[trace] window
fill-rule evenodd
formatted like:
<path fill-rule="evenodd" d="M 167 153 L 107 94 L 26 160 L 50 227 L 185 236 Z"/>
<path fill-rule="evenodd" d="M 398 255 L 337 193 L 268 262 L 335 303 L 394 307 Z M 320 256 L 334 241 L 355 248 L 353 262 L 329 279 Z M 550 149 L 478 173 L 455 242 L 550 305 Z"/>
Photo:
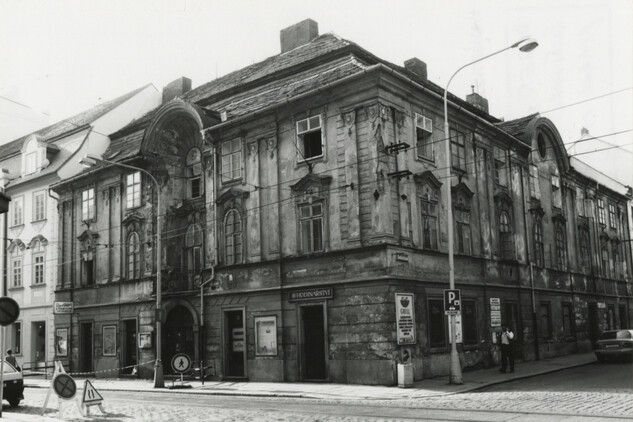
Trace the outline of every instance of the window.
<path fill-rule="evenodd" d="M 608 315 L 607 322 L 607 330 L 614 330 L 616 329 L 615 318 L 615 309 L 614 305 L 608 305 L 607 312 L 607 317 Z"/>
<path fill-rule="evenodd" d="M 37 152 L 32 152 L 26 155 L 26 174 L 29 175 L 35 173 L 37 170 Z"/>
<path fill-rule="evenodd" d="M 93 286 L 95 283 L 95 278 L 93 260 L 92 253 L 83 260 L 82 269 L 82 278 L 87 286 Z"/>
<path fill-rule="evenodd" d="M 84 221 L 91 220 L 95 218 L 95 199 L 94 188 L 90 188 L 82 191 L 82 218 Z"/>
<path fill-rule="evenodd" d="M 21 339 L 22 333 L 21 326 L 21 322 L 14 322 L 12 326 L 12 341 L 13 339 L 12 349 L 15 355 L 19 355 L 22 353 L 21 350 Z"/>
<path fill-rule="evenodd" d="M 552 205 L 557 208 L 562 209 L 562 193 L 560 187 L 560 178 L 559 174 L 558 169 L 554 167 L 550 175 L 551 181 L 551 185 Z"/>
<path fill-rule="evenodd" d="M 320 115 L 316 115 L 296 122 L 298 141 L 297 139 L 298 149 L 303 160 L 320 157 L 323 155 L 322 124 Z"/>
<path fill-rule="evenodd" d="M 237 138 L 232 140 L 222 143 L 221 151 L 221 155 L 222 175 L 221 173 L 222 182 L 228 182 L 242 178 L 242 142 L 240 138 Z"/>
<path fill-rule="evenodd" d="M 531 197 L 536 199 L 540 199 L 539 173 L 538 167 L 535 165 L 530 165 L 529 169 L 530 175 L 530 193 Z"/>
<path fill-rule="evenodd" d="M 617 229 L 617 225 L 616 212 L 615 205 L 611 204 L 608 204 L 609 218 L 610 227 L 614 229 Z"/>
<path fill-rule="evenodd" d="M 323 241 L 323 216 L 322 203 L 312 203 L 314 204 L 303 205 L 299 207 L 300 215 L 300 229 L 301 237 L 302 253 L 307 253 L 320 252 L 324 250 Z"/>
<path fill-rule="evenodd" d="M 576 211 L 578 216 L 583 216 L 585 215 L 584 210 L 584 201 L 585 199 L 583 190 L 577 186 L 576 191 Z"/>
<path fill-rule="evenodd" d="M 543 133 L 539 133 L 537 139 L 537 146 L 539 154 L 542 159 L 545 159 L 547 155 L 547 151 L 546 138 L 544 134 Z"/>
<path fill-rule="evenodd" d="M 12 205 L 12 216 L 11 220 L 12 226 L 18 226 L 23 224 L 23 197 L 17 197 L 12 199 L 11 203 Z"/>
<path fill-rule="evenodd" d="M 612 262 L 611 268 L 611 272 L 612 276 L 616 279 L 620 279 L 622 271 L 621 270 L 620 255 L 619 251 L 620 245 L 618 241 L 613 241 L 611 244 L 612 257 L 611 264 Z"/>
<path fill-rule="evenodd" d="M 542 223 L 540 218 L 537 218 L 535 222 L 533 232 L 534 254 L 535 265 L 542 267 L 544 266 L 544 251 L 543 238 Z"/>
<path fill-rule="evenodd" d="M 608 278 L 609 276 L 609 259 L 608 244 L 607 242 L 603 240 L 601 246 L 601 273 L 602 277 Z"/>
<path fill-rule="evenodd" d="M 556 228 L 555 239 L 557 265 L 558 270 L 565 270 L 566 268 L 565 238 L 564 230 L 563 225 L 559 223 Z"/>
<path fill-rule="evenodd" d="M 539 328 L 540 337 L 543 339 L 551 339 L 552 335 L 551 307 L 549 303 L 541 303 L 539 306 L 540 323 Z"/>
<path fill-rule="evenodd" d="M 230 265 L 237 264 L 242 262 L 242 224 L 241 217 L 237 210 L 232 209 L 226 213 L 224 225 L 225 241 L 225 264 Z"/>
<path fill-rule="evenodd" d="M 11 258 L 11 274 L 12 280 L 11 287 L 22 287 L 22 257 Z"/>
<path fill-rule="evenodd" d="M 416 139 L 417 156 L 423 158 L 432 159 L 434 158 L 433 149 L 433 124 L 432 120 L 422 115 L 415 113 Z"/>
<path fill-rule="evenodd" d="M 606 225 L 606 220 L 604 203 L 602 199 L 598 199 L 598 211 L 599 223 L 603 225 Z"/>
<path fill-rule="evenodd" d="M 564 302 L 560 305 L 562 306 L 562 311 L 563 333 L 564 337 L 568 338 L 573 336 L 574 318 L 573 319 L 572 306 L 570 302 Z"/>
<path fill-rule="evenodd" d="M 33 265 L 34 267 L 34 284 L 39 285 L 44 284 L 45 280 L 44 279 L 45 271 L 44 255 L 36 255 L 33 257 L 34 261 Z"/>
<path fill-rule="evenodd" d="M 450 130 L 451 152 L 451 164 L 453 168 L 462 170 L 466 171 L 465 145 L 464 134 L 453 129 Z"/>
<path fill-rule="evenodd" d="M 455 210 L 456 239 L 457 253 L 469 255 L 471 254 L 470 218 L 470 213 L 465 210 Z"/>
<path fill-rule="evenodd" d="M 511 302 L 506 302 L 505 305 L 505 311 L 504 316 L 505 320 L 505 324 L 509 326 L 515 335 L 515 340 L 519 339 L 518 335 L 519 331 L 518 318 L 518 307 L 517 303 Z"/>
<path fill-rule="evenodd" d="M 464 300 L 462 303 L 462 318 L 463 338 L 462 338 L 464 345 L 477 345 L 478 343 L 477 323 L 476 304 L 475 300 Z"/>
<path fill-rule="evenodd" d="M 33 197 L 33 221 L 38 221 L 46 219 L 46 191 L 40 191 L 38 192 L 34 192 Z"/>
<path fill-rule="evenodd" d="M 507 186 L 506 160 L 506 151 L 496 147 L 495 146 L 493 150 L 494 158 L 494 175 L 495 183 L 502 186 Z"/>
<path fill-rule="evenodd" d="M 500 212 L 499 219 L 499 226 L 500 242 L 501 256 L 505 259 L 510 259 L 514 258 L 514 243 L 510 224 L 510 220 L 508 211 L 504 209 Z"/>
<path fill-rule="evenodd" d="M 130 209 L 138 207 L 141 205 L 141 172 L 136 172 L 128 175 L 127 174 L 126 193 L 127 209 Z"/>
<path fill-rule="evenodd" d="M 187 255 L 187 268 L 189 277 L 189 280 L 193 280 L 201 276 L 202 264 L 202 257 L 203 233 L 200 227 L 196 224 L 189 226 L 185 239 L 185 244 Z"/>
<path fill-rule="evenodd" d="M 438 250 L 438 245 L 437 208 L 437 202 L 433 200 L 427 192 L 421 199 L 422 236 L 422 249 Z"/>
<path fill-rule="evenodd" d="M 139 236 L 136 232 L 132 232 L 128 237 L 127 247 L 128 263 L 128 279 L 136 279 L 140 277 L 140 243 Z"/>
<path fill-rule="evenodd" d="M 446 347 L 446 334 L 445 319 L 443 305 L 443 300 L 433 299 L 428 300 L 428 309 L 429 317 L 428 315 L 429 327 L 429 341 L 431 349 L 432 348 Z"/>
<path fill-rule="evenodd" d="M 619 308 L 619 328 L 622 329 L 627 329 L 628 327 L 628 322 L 626 310 L 626 306 L 624 305 L 620 305 Z"/>
<path fill-rule="evenodd" d="M 579 230 L 580 246 L 580 251 L 581 263 L 585 271 L 589 271 L 590 262 L 589 239 L 589 234 L 587 228 L 582 228 Z"/>
<path fill-rule="evenodd" d="M 197 148 L 193 148 L 188 152 L 186 163 L 187 168 L 188 198 L 193 199 L 198 198 L 202 196 L 202 181 L 201 176 L 202 172 L 201 161 L 201 156 L 200 152 Z M 241 147 L 241 141 L 240 143 L 240 149 Z M 240 161 L 241 163 L 241 156 Z"/>

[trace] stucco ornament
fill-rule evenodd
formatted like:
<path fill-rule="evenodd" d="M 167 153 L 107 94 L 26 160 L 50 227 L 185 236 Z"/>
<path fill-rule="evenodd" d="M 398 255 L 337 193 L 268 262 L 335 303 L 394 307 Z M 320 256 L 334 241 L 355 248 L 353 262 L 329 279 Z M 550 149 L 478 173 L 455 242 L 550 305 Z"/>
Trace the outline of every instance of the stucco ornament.
<path fill-rule="evenodd" d="M 253 142 L 248 145 L 249 156 L 254 158 L 256 155 L 258 151 L 258 144 L 257 142 Z"/>
<path fill-rule="evenodd" d="M 275 151 L 277 146 L 277 141 L 275 137 L 272 137 L 267 140 L 267 148 L 271 159 L 274 158 Z"/>
<path fill-rule="evenodd" d="M 350 111 L 352 112 L 345 113 L 344 116 L 344 121 L 346 126 L 348 130 L 348 136 L 351 136 L 353 132 L 353 126 L 355 122 L 355 111 Z"/>

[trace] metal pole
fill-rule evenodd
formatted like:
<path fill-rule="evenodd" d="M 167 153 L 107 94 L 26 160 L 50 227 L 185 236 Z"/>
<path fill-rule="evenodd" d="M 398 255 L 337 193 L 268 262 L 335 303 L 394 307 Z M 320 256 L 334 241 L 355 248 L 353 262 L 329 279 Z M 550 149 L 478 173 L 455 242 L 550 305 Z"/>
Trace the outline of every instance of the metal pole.
<path fill-rule="evenodd" d="M 2 418 L 2 405 L 3 401 L 4 371 L 4 357 L 0 355 L 0 413 L 0 418 Z M 2 326 L 0 333 L 0 350 L 4 354 L 5 342 L 6 327 Z"/>

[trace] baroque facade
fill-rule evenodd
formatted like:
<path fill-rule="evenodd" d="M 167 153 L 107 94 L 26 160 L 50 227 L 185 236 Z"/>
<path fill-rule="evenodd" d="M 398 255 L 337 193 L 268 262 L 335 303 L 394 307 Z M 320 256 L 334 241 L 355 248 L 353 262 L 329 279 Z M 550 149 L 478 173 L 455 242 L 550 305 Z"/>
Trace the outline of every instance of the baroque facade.
<path fill-rule="evenodd" d="M 101 165 L 53 185 L 62 210 L 59 217 L 59 259 L 56 300 L 74 302 L 74 314 L 55 316 L 55 326 L 69 329 L 70 369 L 107 374 L 108 369 L 150 377 L 155 353 L 155 320 L 163 321 L 163 358 L 166 371 L 173 354 L 185 351 L 196 362 L 203 360 L 215 378 L 266 381 L 314 380 L 389 385 L 396 383 L 396 364 L 403 359 L 396 328 L 396 293 L 412 293 L 413 323 L 408 349 L 416 379 L 449 373 L 448 329 L 441 296 L 448 285 L 446 196 L 453 198 L 456 284 L 462 294 L 460 359 L 463 367 L 488 367 L 498 360 L 491 343 L 499 322 L 510 324 L 518 335 L 516 353 L 525 360 L 589 350 L 599 330 L 631 325 L 631 247 L 627 241 L 629 189 L 602 185 L 577 169 L 552 122 L 536 114 L 505 123 L 487 113 L 487 101 L 474 92 L 465 101 L 449 94 L 450 135 L 443 133 L 442 89 L 427 79 L 426 64 L 413 58 L 402 67 L 383 61 L 357 45 L 331 34 L 319 35 L 315 21 L 308 20 L 281 31 L 282 53 L 193 89 L 185 77 L 169 86 L 162 105 L 114 134 L 103 159 L 148 170 L 158 183 L 132 168 Z M 156 218 L 161 218 L 162 309 L 156 310 Z M 445 136 L 450 136 L 451 178 L 445 176 Z"/>

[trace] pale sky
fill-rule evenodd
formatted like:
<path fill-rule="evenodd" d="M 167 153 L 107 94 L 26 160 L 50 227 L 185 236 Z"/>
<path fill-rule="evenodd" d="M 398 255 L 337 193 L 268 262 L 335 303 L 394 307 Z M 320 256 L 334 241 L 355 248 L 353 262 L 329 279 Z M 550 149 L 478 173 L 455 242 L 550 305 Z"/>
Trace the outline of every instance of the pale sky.
<path fill-rule="evenodd" d="M 318 22 L 320 33 L 333 32 L 356 43 L 385 60 L 402 65 L 405 60 L 415 56 L 427 63 L 429 79 L 442 86 L 459 66 L 510 45 L 527 35 L 539 40 L 539 48 L 528 54 L 510 50 L 466 69 L 453 80 L 450 91 L 464 98 L 474 84 L 478 92 L 489 100 L 491 114 L 506 120 L 563 106 L 626 88 L 620 93 L 544 114 L 555 122 L 565 143 L 577 140 L 584 125 L 595 136 L 633 129 L 633 32 L 633 0 L 513 1 L 442 1 L 428 0 L 406 1 L 237 1 L 60 1 L 0 1 L 0 94 L 35 110 L 30 118 L 41 119 L 47 112 L 51 123 L 151 82 L 158 88 L 181 75 L 191 78 L 195 87 L 222 75 L 279 53 L 279 30 L 309 17 Z M 25 120 L 17 106 L 0 97 L 0 142 L 13 139 L 21 134 L 6 134 Z M 633 131 L 607 138 L 610 142 L 633 150 Z"/>

